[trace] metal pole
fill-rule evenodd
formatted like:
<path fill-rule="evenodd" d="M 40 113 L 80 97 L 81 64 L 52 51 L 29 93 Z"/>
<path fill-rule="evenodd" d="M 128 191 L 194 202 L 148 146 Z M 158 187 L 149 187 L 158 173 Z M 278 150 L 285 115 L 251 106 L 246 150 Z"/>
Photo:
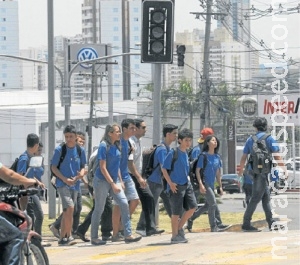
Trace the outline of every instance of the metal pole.
<path fill-rule="evenodd" d="M 91 88 L 90 105 L 90 110 L 88 126 L 88 157 L 89 159 L 92 153 L 92 136 L 93 116 L 94 100 L 95 82 L 95 63 L 93 63 L 92 70 L 92 79 Z"/>
<path fill-rule="evenodd" d="M 53 151 L 55 147 L 55 101 L 54 78 L 54 29 L 53 24 L 54 26 L 53 19 L 53 0 L 48 0 L 48 8 L 47 12 L 48 16 L 48 123 L 49 127 L 48 146 L 48 172 L 50 172 L 51 159 L 53 154 Z M 48 213 L 50 218 L 55 218 L 56 214 L 55 210 L 56 206 L 56 197 L 55 190 L 51 184 L 51 180 L 52 179 L 48 178 L 48 189 L 49 205 L 49 209 Z"/>
<path fill-rule="evenodd" d="M 206 117 L 207 115 L 206 110 L 209 109 L 209 56 L 209 43 L 211 27 L 211 14 L 212 0 L 207 0 L 207 9 L 206 20 L 205 33 L 204 54 L 203 70 L 202 89 L 202 99 L 203 101 L 200 116 L 200 130 L 207 125 L 209 126 L 210 124 L 206 124 Z M 207 119 L 210 123 L 210 117 Z"/>
<path fill-rule="evenodd" d="M 161 124 L 161 75 L 162 65 L 157 63 L 158 64 L 153 64 L 154 73 L 153 76 L 154 89 L 153 92 L 153 144 L 157 144 L 160 143 L 161 136 L 161 128 L 160 130 Z"/>
<path fill-rule="evenodd" d="M 113 71 L 111 63 L 107 65 L 108 73 L 108 110 L 109 124 L 112 124 L 113 122 L 113 88 L 112 71 Z M 108 47 L 108 53 L 111 53 L 111 47 L 112 46 Z M 107 60 L 110 62 L 111 62 L 111 59 Z"/>

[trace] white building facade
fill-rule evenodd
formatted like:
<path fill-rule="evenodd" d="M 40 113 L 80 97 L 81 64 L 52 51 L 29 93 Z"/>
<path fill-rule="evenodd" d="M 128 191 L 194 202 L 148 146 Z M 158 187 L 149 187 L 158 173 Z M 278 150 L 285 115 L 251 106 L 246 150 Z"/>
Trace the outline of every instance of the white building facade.
<path fill-rule="evenodd" d="M 5 55 L 10 55 L 19 56 L 19 32 L 18 9 L 18 2 L 10 0 L 11 1 L 0 0 L 0 54 Z M 0 57 L 0 91 L 9 90 L 17 90 L 21 89 L 21 80 L 20 78 L 21 74 L 20 63 L 19 61 Z"/>

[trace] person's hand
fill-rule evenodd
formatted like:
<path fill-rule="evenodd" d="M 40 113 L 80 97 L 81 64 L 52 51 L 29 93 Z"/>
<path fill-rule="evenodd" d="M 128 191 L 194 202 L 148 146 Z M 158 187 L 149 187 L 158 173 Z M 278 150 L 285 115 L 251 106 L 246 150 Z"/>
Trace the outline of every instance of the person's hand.
<path fill-rule="evenodd" d="M 66 185 L 71 186 L 75 185 L 76 181 L 77 182 L 76 178 L 66 178 L 64 182 Z"/>
<path fill-rule="evenodd" d="M 139 178 L 138 181 L 142 189 L 146 188 L 147 184 L 146 180 L 142 179 L 144 178 Z"/>
<path fill-rule="evenodd" d="M 46 187 L 44 184 L 44 183 L 41 182 L 35 178 L 36 182 L 36 185 L 42 188 L 43 189 L 47 188 Z"/>
<path fill-rule="evenodd" d="M 115 194 L 117 194 L 121 192 L 121 188 L 115 183 L 113 182 L 111 185 L 112 189 Z"/>
<path fill-rule="evenodd" d="M 199 189 L 201 194 L 205 194 L 206 193 L 206 189 L 204 185 L 202 184 L 200 184 Z"/>
<path fill-rule="evenodd" d="M 171 181 L 170 188 L 173 193 L 177 193 L 177 184 L 172 182 Z"/>

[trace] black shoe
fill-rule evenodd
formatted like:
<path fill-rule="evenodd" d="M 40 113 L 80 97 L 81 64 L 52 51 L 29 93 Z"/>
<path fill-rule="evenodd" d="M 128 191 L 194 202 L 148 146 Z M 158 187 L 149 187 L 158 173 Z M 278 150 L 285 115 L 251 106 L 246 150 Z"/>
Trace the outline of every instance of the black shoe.
<path fill-rule="evenodd" d="M 245 232 L 261 232 L 261 230 L 257 229 L 257 228 L 250 225 L 242 225 L 242 230 Z"/>
<path fill-rule="evenodd" d="M 156 229 L 152 229 L 148 231 L 146 231 L 146 236 L 148 236 L 157 235 L 162 233 L 166 231 L 162 229 L 160 230 Z"/>
<path fill-rule="evenodd" d="M 106 243 L 106 241 L 103 241 L 99 239 L 93 239 L 92 241 L 91 239 L 91 244 L 97 246 L 101 245 L 105 245 Z"/>
<path fill-rule="evenodd" d="M 220 224 L 216 226 L 220 229 L 227 229 L 231 227 L 233 225 L 228 225 Z"/>
<path fill-rule="evenodd" d="M 77 231 L 76 234 L 83 242 L 89 242 L 90 240 L 89 239 L 85 237 L 85 235 Z"/>
<path fill-rule="evenodd" d="M 193 220 L 189 219 L 188 219 L 187 223 L 187 227 L 186 227 L 189 232 L 192 232 Z"/>
<path fill-rule="evenodd" d="M 140 236 L 136 237 L 130 238 L 125 238 L 125 243 L 131 243 L 140 241 L 142 237 Z"/>
<path fill-rule="evenodd" d="M 112 236 L 110 235 L 106 235 L 108 236 L 102 236 L 102 240 L 104 241 L 108 241 L 112 240 Z"/>

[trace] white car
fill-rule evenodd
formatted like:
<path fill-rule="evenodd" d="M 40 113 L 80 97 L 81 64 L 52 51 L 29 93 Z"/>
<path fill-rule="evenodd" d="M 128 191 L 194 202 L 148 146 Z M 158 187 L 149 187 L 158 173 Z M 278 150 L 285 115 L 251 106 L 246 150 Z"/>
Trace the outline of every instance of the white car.
<path fill-rule="evenodd" d="M 291 158 L 286 161 L 285 165 L 286 165 L 288 170 L 293 170 L 294 167 L 296 167 L 296 170 L 300 170 L 300 157 L 295 157 L 295 161 L 294 162 L 294 158 Z"/>

